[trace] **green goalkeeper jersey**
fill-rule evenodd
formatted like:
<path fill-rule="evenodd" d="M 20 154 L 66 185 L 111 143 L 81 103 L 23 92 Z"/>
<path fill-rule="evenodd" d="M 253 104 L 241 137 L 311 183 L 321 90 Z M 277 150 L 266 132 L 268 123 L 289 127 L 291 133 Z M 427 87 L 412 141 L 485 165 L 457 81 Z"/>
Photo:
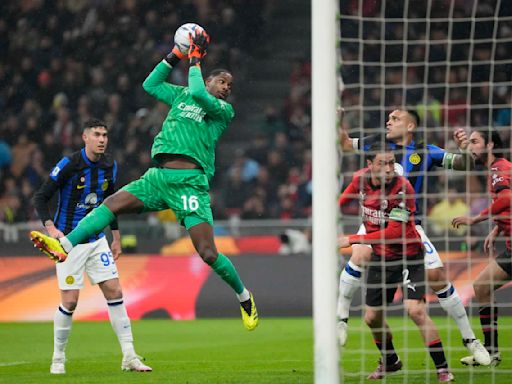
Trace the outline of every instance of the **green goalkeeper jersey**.
<path fill-rule="evenodd" d="M 208 93 L 199 67 L 189 67 L 188 87 L 174 85 L 165 81 L 171 71 L 171 67 L 166 62 L 160 62 L 143 82 L 144 89 L 153 96 L 171 107 L 171 109 L 163 123 L 162 128 L 154 140 L 151 155 L 155 161 L 158 154 L 174 154 L 187 156 L 201 166 L 210 180 L 213 176 L 215 169 L 215 148 L 219 138 L 234 117 L 234 108 L 224 100 L 219 99 Z"/>

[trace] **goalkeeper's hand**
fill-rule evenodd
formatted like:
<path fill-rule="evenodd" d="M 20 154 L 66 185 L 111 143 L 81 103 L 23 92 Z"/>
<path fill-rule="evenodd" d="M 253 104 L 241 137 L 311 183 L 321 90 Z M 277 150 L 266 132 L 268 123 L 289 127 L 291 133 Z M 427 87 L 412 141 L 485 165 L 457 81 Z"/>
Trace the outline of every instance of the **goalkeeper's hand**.
<path fill-rule="evenodd" d="M 177 65 L 181 59 L 188 57 L 180 51 L 178 47 L 178 46 L 175 45 L 172 50 L 165 58 L 166 62 L 173 67 Z"/>
<path fill-rule="evenodd" d="M 207 53 L 207 49 L 210 41 L 209 35 L 203 30 L 196 29 L 195 35 L 189 34 L 189 38 L 190 44 L 188 55 L 191 65 L 195 65 L 200 64 L 201 60 L 205 57 Z"/>

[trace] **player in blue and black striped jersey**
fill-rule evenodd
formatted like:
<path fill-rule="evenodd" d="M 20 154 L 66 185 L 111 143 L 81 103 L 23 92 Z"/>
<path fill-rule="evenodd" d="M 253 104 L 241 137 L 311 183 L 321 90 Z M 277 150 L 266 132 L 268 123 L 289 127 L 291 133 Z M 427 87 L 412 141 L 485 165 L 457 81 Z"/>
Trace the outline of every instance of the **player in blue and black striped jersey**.
<path fill-rule="evenodd" d="M 472 330 L 463 304 L 453 285 L 448 281 L 439 255 L 431 241 L 427 237 L 421 225 L 422 211 L 422 195 L 427 174 L 437 167 L 453 170 L 460 170 L 464 171 L 473 168 L 474 162 L 466 149 L 469 143 L 466 132 L 462 129 L 457 129 L 454 133 L 454 139 L 461 152 L 456 154 L 448 152 L 437 146 L 425 143 L 416 137 L 415 132 L 420 123 L 419 115 L 415 111 L 406 109 L 397 109 L 390 113 L 386 126 L 385 135 L 374 135 L 361 138 L 350 138 L 345 130 L 340 130 L 340 144 L 344 152 L 350 151 L 367 152 L 374 141 L 387 141 L 395 153 L 395 172 L 406 177 L 412 185 L 416 194 L 416 228 L 420 235 L 425 249 L 425 267 L 429 284 L 439 298 L 440 305 L 456 322 L 460 330 L 464 344 L 481 365 L 491 364 L 489 355 Z M 370 258 L 372 251 L 368 245 L 354 245 L 352 255 L 340 277 L 338 309 L 338 331 L 341 345 L 345 344 L 347 336 L 347 323 L 349 315 L 350 304 L 355 293 L 360 286 L 365 265 Z M 364 226 L 361 226 L 358 234 L 364 234 Z"/>
<path fill-rule="evenodd" d="M 110 249 L 103 232 L 93 236 L 73 249 L 66 261 L 56 264 L 57 279 L 61 294 L 61 302 L 54 316 L 54 350 L 50 372 L 54 374 L 65 374 L 65 351 L 72 323 L 72 316 L 77 304 L 80 290 L 84 285 L 84 271 L 92 284 L 98 284 L 107 302 L 109 316 L 114 330 L 119 340 L 123 354 L 122 369 L 141 372 L 152 370 L 146 366 L 135 353 L 130 322 L 123 300 L 122 291 L 115 262 L 121 253 L 120 234 L 116 220 L 111 225 L 113 240 Z M 35 194 L 34 203 L 39 216 L 49 235 L 54 238 L 59 238 L 73 230 L 81 219 L 103 202 L 106 197 L 114 193 L 117 174 L 117 165 L 111 156 L 105 153 L 108 141 L 108 132 L 106 124 L 93 118 L 84 124 L 82 138 L 85 143 L 85 147 L 59 161 L 50 173 L 49 177 Z M 56 193 L 58 193 L 58 205 L 53 220 L 47 204 Z"/>

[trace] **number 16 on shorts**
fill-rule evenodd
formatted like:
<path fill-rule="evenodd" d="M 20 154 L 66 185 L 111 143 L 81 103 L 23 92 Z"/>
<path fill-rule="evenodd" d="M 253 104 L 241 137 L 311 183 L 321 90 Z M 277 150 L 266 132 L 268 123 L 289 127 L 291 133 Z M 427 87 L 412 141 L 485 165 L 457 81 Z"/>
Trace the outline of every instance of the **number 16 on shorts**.
<path fill-rule="evenodd" d="M 182 195 L 181 198 L 183 205 L 183 210 L 186 211 L 196 211 L 199 207 L 199 201 L 197 196 L 193 195 L 190 196 Z"/>

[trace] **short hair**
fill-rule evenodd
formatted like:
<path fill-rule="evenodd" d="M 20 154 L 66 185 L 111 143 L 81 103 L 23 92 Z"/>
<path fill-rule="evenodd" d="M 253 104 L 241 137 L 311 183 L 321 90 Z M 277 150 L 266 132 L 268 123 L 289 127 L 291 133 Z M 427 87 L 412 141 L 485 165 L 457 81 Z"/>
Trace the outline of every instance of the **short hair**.
<path fill-rule="evenodd" d="M 476 130 L 484 140 L 485 146 L 490 142 L 494 142 L 493 152 L 492 152 L 495 157 L 500 158 L 505 157 L 504 152 L 505 146 L 497 130 L 491 127 L 487 128 L 481 128 Z"/>
<path fill-rule="evenodd" d="M 212 70 L 208 75 L 206 79 L 208 79 L 207 80 L 219 75 L 222 73 L 227 73 L 231 75 L 232 75 L 230 71 L 226 69 L 222 68 L 219 68 Z"/>
<path fill-rule="evenodd" d="M 103 121 L 99 119 L 95 118 L 93 118 L 86 120 L 83 124 L 83 130 L 84 130 L 95 127 L 104 127 L 107 131 L 108 129 L 107 124 Z"/>
<path fill-rule="evenodd" d="M 406 112 L 412 117 L 415 122 L 417 128 L 421 123 L 421 119 L 419 115 L 416 110 L 410 109 L 405 109 Z"/>
<path fill-rule="evenodd" d="M 377 154 L 384 153 L 393 152 L 394 150 L 388 141 L 378 140 L 371 144 L 366 152 L 366 159 L 372 161 L 374 160 Z"/>

